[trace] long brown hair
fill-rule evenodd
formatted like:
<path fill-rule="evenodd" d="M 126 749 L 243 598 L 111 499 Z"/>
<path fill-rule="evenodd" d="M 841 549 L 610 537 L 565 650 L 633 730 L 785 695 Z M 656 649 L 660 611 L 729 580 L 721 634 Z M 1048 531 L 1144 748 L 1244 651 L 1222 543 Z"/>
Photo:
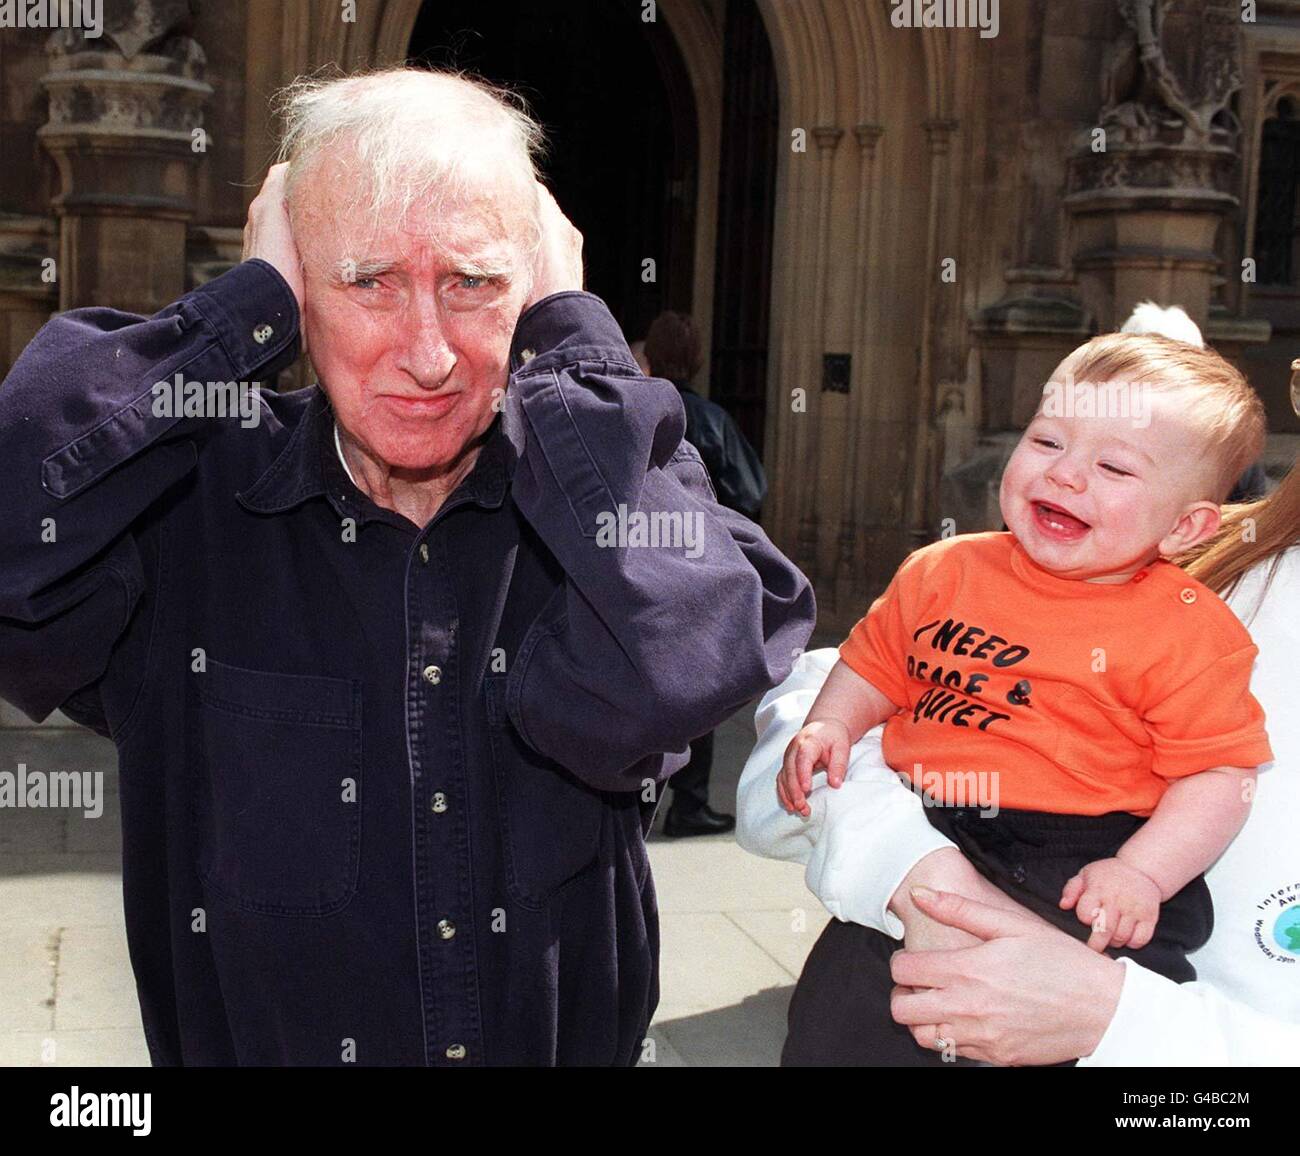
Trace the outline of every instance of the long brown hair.
<path fill-rule="evenodd" d="M 1274 492 L 1260 500 L 1225 507 L 1222 523 L 1215 535 L 1176 561 L 1191 575 L 1225 598 L 1235 589 L 1244 573 L 1263 560 L 1273 557 L 1273 563 L 1268 572 L 1265 589 L 1277 570 L 1283 550 L 1300 543 L 1300 468 L 1293 467 Z"/>
<path fill-rule="evenodd" d="M 1273 493 L 1257 501 L 1224 507 L 1221 527 L 1213 536 L 1190 552 L 1174 560 L 1200 581 L 1223 597 L 1227 597 L 1237 586 L 1244 573 L 1263 560 L 1273 557 L 1260 596 L 1261 600 L 1276 573 L 1284 550 L 1300 543 L 1300 467 L 1294 465 Z M 1293 363 L 1292 393 L 1293 403 L 1300 388 L 1300 359 Z"/>

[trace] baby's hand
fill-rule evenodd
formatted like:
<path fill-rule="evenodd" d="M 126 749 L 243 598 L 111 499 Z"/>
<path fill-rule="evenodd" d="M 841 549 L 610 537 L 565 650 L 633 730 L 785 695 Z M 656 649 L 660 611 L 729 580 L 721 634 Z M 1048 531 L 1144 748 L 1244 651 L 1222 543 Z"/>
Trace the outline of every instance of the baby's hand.
<path fill-rule="evenodd" d="M 1159 886 L 1143 872 L 1116 857 L 1089 863 L 1065 884 L 1060 902 L 1061 909 L 1075 908 L 1079 921 L 1092 926 L 1092 933 L 1086 945 L 1099 952 L 1108 947 L 1143 948 L 1151 941 L 1159 918 L 1161 895 Z"/>
<path fill-rule="evenodd" d="M 843 723 L 829 719 L 808 723 L 796 734 L 787 747 L 777 781 L 777 797 L 785 810 L 808 817 L 812 812 L 805 799 L 811 788 L 811 779 L 816 768 L 824 766 L 828 769 L 828 783 L 838 787 L 845 777 L 850 746 L 849 730 Z"/>

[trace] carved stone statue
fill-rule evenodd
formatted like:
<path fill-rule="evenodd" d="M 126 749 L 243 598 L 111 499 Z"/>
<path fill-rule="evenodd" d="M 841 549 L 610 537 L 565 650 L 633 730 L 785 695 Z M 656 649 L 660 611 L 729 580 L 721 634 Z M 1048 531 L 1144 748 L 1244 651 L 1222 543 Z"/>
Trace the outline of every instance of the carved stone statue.
<path fill-rule="evenodd" d="M 1240 127 L 1228 104 L 1242 83 L 1238 61 L 1238 25 L 1234 10 L 1215 0 L 1116 0 L 1125 25 L 1118 41 L 1111 46 L 1103 67 L 1101 125 L 1127 143 L 1231 144 Z M 1167 12 L 1175 7 L 1185 28 L 1199 32 L 1191 51 L 1184 53 L 1184 69 L 1176 69 L 1164 37 Z"/>

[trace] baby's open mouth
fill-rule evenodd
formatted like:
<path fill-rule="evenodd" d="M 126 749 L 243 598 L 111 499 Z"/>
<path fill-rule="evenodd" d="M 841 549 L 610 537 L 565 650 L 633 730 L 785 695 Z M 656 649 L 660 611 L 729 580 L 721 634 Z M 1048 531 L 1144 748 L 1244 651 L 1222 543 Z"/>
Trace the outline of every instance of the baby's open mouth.
<path fill-rule="evenodd" d="M 1091 526 L 1062 508 L 1051 503 L 1039 501 L 1033 504 L 1036 522 L 1043 528 L 1055 536 L 1063 538 L 1080 538 Z"/>

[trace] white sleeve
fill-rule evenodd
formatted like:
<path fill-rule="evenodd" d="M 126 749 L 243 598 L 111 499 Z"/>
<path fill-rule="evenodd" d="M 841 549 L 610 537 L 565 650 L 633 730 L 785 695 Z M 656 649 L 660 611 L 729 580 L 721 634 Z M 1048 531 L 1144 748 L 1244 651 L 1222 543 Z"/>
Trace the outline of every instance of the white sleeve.
<path fill-rule="evenodd" d="M 834 648 L 805 652 L 788 679 L 765 695 L 756 714 L 757 742 L 742 773 L 737 797 L 737 840 L 746 851 L 766 857 L 806 863 L 806 884 L 834 917 L 868 926 L 899 939 L 903 934 L 902 922 L 886 908 L 898 886 L 916 863 L 934 850 L 955 845 L 929 825 L 920 798 L 884 763 L 878 727 L 852 747 L 846 781 L 839 789 L 827 788 L 825 771 L 815 774 L 809 802 L 812 813 L 807 819 L 784 812 L 776 798 L 775 785 L 785 749 L 799 729 L 838 655 Z"/>
<path fill-rule="evenodd" d="M 1079 1066 L 1300 1066 L 1300 1023 L 1277 1019 L 1231 999 L 1203 981 L 1179 984 L 1124 958 L 1126 971 L 1120 999 L 1110 1024 L 1093 1054 L 1079 1060 Z"/>

